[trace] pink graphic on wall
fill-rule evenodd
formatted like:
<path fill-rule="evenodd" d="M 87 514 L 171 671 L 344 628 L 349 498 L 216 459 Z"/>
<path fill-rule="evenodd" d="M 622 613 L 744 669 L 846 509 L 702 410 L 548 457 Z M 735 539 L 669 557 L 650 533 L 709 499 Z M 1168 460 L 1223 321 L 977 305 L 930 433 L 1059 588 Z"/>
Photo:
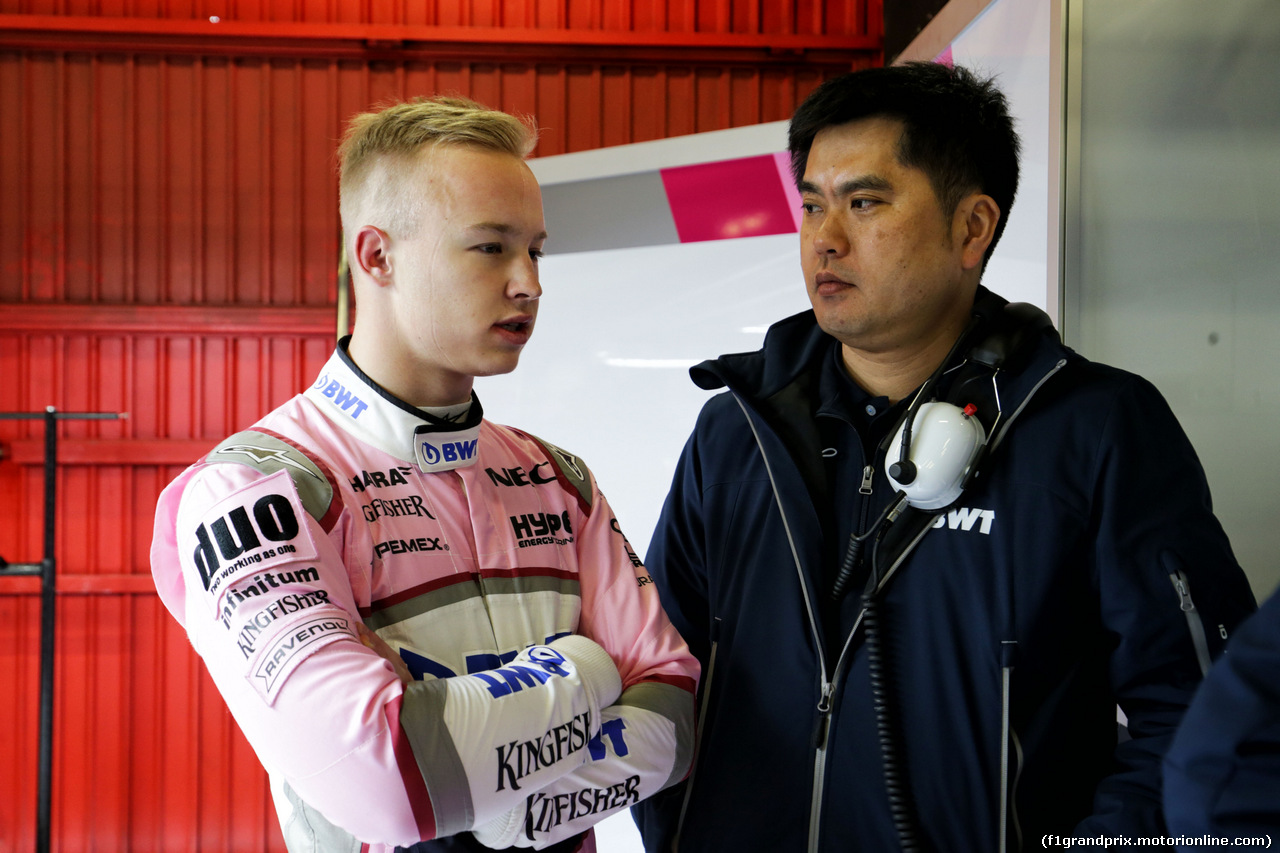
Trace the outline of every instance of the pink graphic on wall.
<path fill-rule="evenodd" d="M 794 233 L 798 224 L 798 199 L 787 172 L 784 153 L 766 155 L 685 166 L 660 171 L 680 243 Z"/>

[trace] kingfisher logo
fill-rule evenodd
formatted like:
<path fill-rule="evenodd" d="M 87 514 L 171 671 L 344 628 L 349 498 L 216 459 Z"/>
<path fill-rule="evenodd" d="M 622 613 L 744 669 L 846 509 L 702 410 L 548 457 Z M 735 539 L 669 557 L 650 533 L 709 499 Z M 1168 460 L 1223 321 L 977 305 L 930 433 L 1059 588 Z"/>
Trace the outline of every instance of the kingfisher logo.
<path fill-rule="evenodd" d="M 335 405 L 355 420 L 368 408 L 368 404 L 336 380 L 330 380 L 327 374 L 323 374 L 314 385 L 313 389 L 332 401 Z"/>

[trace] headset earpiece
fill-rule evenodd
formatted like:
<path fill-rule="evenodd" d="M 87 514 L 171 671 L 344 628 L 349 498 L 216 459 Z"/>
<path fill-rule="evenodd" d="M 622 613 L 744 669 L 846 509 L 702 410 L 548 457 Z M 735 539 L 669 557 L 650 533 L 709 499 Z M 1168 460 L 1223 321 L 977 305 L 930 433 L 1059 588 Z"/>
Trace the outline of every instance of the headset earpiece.
<path fill-rule="evenodd" d="M 986 433 L 972 406 L 960 407 L 950 403 L 931 402 L 920 405 L 915 417 L 909 442 L 909 458 L 905 463 L 915 470 L 905 479 L 898 475 L 905 472 L 902 461 L 891 464 L 887 474 L 894 487 L 902 491 L 910 505 L 918 509 L 933 510 L 945 508 L 959 497 L 967 482 L 968 476 L 986 441 Z M 903 431 L 901 427 L 888 448 L 887 459 L 900 456 Z"/>
<path fill-rule="evenodd" d="M 1000 369 L 1017 374 L 1022 366 L 1022 361 L 1034 351 L 1033 343 L 1045 330 L 1052 328 L 1052 320 L 1043 310 L 1029 303 L 1008 303 L 992 316 L 982 338 L 969 352 L 969 359 L 992 369 Z"/>

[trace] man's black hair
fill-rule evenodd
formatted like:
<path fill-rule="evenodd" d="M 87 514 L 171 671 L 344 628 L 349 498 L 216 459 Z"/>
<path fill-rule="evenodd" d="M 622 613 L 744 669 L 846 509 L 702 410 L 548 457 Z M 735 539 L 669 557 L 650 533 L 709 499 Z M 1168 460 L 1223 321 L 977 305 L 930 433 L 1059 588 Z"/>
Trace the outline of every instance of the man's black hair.
<path fill-rule="evenodd" d="M 796 111 L 789 125 L 789 148 L 792 172 L 797 184 L 803 179 L 811 146 L 816 135 L 825 128 L 867 118 L 882 117 L 900 120 L 904 126 L 897 157 L 903 165 L 922 170 L 928 177 L 945 215 L 949 218 L 966 195 L 976 191 L 991 196 L 1001 211 L 987 258 L 1004 230 L 1016 192 L 1019 174 L 1019 141 L 1006 99 L 992 79 L 982 79 L 966 68 L 930 62 L 913 62 L 902 65 L 861 70 L 826 81 L 813 91 Z"/>

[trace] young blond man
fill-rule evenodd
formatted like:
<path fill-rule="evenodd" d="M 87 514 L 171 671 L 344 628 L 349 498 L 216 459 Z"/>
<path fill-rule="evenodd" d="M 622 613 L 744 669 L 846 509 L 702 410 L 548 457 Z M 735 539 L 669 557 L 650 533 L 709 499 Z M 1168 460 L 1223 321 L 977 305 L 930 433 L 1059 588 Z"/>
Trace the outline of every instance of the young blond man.
<path fill-rule="evenodd" d="M 516 118 L 461 99 L 436 98 L 401 104 L 353 118 L 341 150 L 340 207 L 358 309 L 357 322 L 310 387 L 248 429 L 229 438 L 173 482 L 160 498 L 151 559 L 162 600 L 184 628 L 268 774 L 289 850 L 466 850 L 534 847 L 559 851 L 594 850 L 591 825 L 684 777 L 691 759 L 693 699 L 699 666 L 666 618 L 647 575 L 582 460 L 522 431 L 487 422 L 472 387 L 474 377 L 512 372 L 535 326 L 541 290 L 538 265 L 546 235 L 539 188 L 524 159 L 534 145 L 533 132 Z"/>

